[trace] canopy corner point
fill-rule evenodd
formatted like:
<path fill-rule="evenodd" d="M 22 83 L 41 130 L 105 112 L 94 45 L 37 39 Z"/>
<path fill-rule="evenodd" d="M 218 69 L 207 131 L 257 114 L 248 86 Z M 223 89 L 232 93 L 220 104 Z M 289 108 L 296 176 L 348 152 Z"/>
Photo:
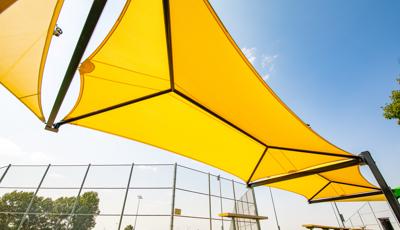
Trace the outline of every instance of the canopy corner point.
<path fill-rule="evenodd" d="M 46 123 L 45 130 L 57 133 L 59 129 L 57 128 L 59 127 L 48 125 Z"/>

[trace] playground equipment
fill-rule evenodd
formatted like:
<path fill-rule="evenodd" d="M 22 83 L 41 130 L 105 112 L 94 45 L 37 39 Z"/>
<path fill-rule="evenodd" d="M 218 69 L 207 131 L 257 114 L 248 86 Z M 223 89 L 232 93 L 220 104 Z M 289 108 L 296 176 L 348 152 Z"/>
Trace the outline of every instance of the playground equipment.
<path fill-rule="evenodd" d="M 393 194 L 395 195 L 396 199 L 400 199 L 400 186 L 393 189 Z"/>
<path fill-rule="evenodd" d="M 390 221 L 389 218 L 378 218 L 378 219 L 382 226 L 384 230 L 394 230 L 393 226 Z"/>

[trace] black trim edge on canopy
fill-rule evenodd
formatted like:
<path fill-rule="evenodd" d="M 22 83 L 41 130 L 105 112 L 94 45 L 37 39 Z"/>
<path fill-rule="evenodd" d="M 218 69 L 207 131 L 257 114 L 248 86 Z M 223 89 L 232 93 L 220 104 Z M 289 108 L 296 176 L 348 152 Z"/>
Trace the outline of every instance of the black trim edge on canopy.
<path fill-rule="evenodd" d="M 62 125 L 68 123 L 78 120 L 82 119 L 96 115 L 109 111 L 119 108 L 136 103 L 142 101 L 149 99 L 166 94 L 172 92 L 172 89 L 169 89 L 161 91 L 151 94 L 128 101 L 115 105 L 108 107 L 95 111 L 65 120 L 59 122 L 54 125 L 57 129 L 58 128 Z"/>
<path fill-rule="evenodd" d="M 171 24 L 170 7 L 169 0 L 163 0 L 163 8 L 164 18 L 165 32 L 167 49 L 168 61 L 170 80 L 170 86 L 173 91 L 175 89 L 174 76 L 173 56 L 172 49 L 172 34 L 171 29 L 172 31 Z"/>
<path fill-rule="evenodd" d="M 313 199 L 313 198 L 319 194 L 328 186 L 333 182 L 329 181 L 328 182 L 328 183 L 319 190 L 318 191 L 318 192 L 313 195 L 310 199 L 307 200 L 309 201 Z"/>
<path fill-rule="evenodd" d="M 268 150 L 268 147 L 266 147 L 261 156 L 255 167 L 250 176 L 248 180 L 247 179 L 247 184 L 249 184 L 250 183 L 252 178 L 259 166 L 263 159 L 265 155 Z"/>
<path fill-rule="evenodd" d="M 352 167 L 350 166 L 360 165 L 362 162 L 361 158 L 355 158 L 357 159 L 352 159 L 344 161 L 340 161 L 340 162 L 325 166 L 310 169 L 284 175 L 261 180 L 254 182 L 248 184 L 248 186 L 253 187 L 275 183 L 287 180 L 289 180 L 303 177 L 313 175 L 324 172 L 331 171 L 343 168 Z"/>
<path fill-rule="evenodd" d="M 324 198 L 313 200 L 312 200 L 307 201 L 311 204 L 315 203 L 328 202 L 340 200 L 344 200 L 349 199 L 358 198 L 370 196 L 383 194 L 384 193 L 380 190 L 381 191 L 376 191 L 364 193 L 350 195 L 342 196 L 332 197 L 328 198 Z"/>

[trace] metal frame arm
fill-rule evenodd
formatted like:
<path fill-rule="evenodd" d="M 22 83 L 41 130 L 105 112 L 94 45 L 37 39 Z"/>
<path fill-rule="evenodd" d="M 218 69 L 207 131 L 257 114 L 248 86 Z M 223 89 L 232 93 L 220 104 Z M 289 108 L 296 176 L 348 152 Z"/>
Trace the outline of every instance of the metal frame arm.
<path fill-rule="evenodd" d="M 254 182 L 248 184 L 248 186 L 253 187 L 275 183 L 288 180 L 299 178 L 312 175 L 329 171 L 337 170 L 338 169 L 345 168 L 357 165 L 360 165 L 362 162 L 361 158 L 354 158 L 354 159 L 343 161 L 341 161 L 338 163 L 333 164 L 316 168 L 314 168 L 297 172 L 280 176 L 269 178 Z"/>
<path fill-rule="evenodd" d="M 330 202 L 334 201 L 350 199 L 364 197 L 369 196 L 378 195 L 382 194 L 382 191 L 375 191 L 373 192 L 369 192 L 357 194 L 349 195 L 345 196 L 341 196 L 325 198 L 318 199 L 314 200 L 311 200 L 307 201 L 311 204 L 316 203 L 326 202 Z"/>

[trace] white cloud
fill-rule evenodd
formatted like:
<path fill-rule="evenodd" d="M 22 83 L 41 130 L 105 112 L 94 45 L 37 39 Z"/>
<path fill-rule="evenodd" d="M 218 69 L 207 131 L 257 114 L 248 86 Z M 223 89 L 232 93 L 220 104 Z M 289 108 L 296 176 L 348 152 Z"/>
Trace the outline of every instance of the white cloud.
<path fill-rule="evenodd" d="M 263 68 L 267 68 L 268 70 L 273 71 L 274 69 L 274 63 L 275 61 L 278 57 L 278 55 L 266 56 L 263 55 L 263 58 L 261 64 Z"/>
<path fill-rule="evenodd" d="M 262 75 L 262 77 L 265 81 L 266 80 L 270 77 L 270 74 L 268 73 L 264 73 L 266 74 Z"/>
<path fill-rule="evenodd" d="M 256 56 L 255 51 L 256 53 L 256 48 L 254 47 L 251 48 L 243 47 L 242 50 L 243 53 L 249 61 L 250 63 L 254 64 L 255 61 L 257 57 Z"/>
<path fill-rule="evenodd" d="M 261 63 L 262 68 L 265 70 L 265 74 L 263 75 L 263 79 L 268 79 L 270 76 L 273 71 L 274 73 L 275 67 L 275 62 L 278 57 L 278 55 L 274 55 L 270 56 L 263 55 L 263 57 Z"/>
<path fill-rule="evenodd" d="M 257 61 L 256 49 L 255 47 L 247 48 L 249 47 L 244 47 L 241 49 L 243 53 L 252 65 L 255 66 L 261 67 L 261 69 L 258 69 L 261 75 L 264 80 L 268 79 L 274 71 L 275 69 L 275 63 L 278 56 L 277 54 L 268 56 L 263 54 L 260 56 L 262 57 L 260 61 Z"/>
<path fill-rule="evenodd" d="M 49 163 L 53 160 L 51 157 L 46 154 L 42 152 L 29 152 L 25 151 L 19 146 L 11 140 L 3 137 L 0 137 L 0 157 L 2 158 L 2 162 L 6 164 L 11 163 L 23 163 L 30 164 L 45 163 Z"/>
<path fill-rule="evenodd" d="M 21 156 L 22 155 L 22 151 L 20 147 L 10 140 L 9 139 L 1 138 L 0 136 L 0 156 L 9 157 L 17 156 Z"/>

